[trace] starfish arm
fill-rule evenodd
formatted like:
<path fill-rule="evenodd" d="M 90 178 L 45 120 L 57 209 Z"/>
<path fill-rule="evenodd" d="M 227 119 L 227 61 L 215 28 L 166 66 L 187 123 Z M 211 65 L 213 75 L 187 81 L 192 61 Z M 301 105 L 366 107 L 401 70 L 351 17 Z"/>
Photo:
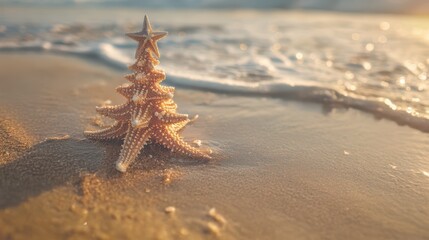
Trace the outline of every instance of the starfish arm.
<path fill-rule="evenodd" d="M 167 92 L 174 93 L 175 89 L 174 87 L 168 86 L 159 85 L 159 86 L 163 91 Z"/>
<path fill-rule="evenodd" d="M 172 97 L 172 95 L 168 94 L 163 95 L 155 96 L 147 98 L 147 100 L 159 100 L 168 99 Z"/>
<path fill-rule="evenodd" d="M 196 119 L 200 116 L 196 115 L 191 119 L 190 119 L 180 122 L 170 125 L 171 128 L 178 133 L 182 132 L 187 125 L 190 124 L 191 124 L 196 121 Z"/>
<path fill-rule="evenodd" d="M 152 32 L 152 39 L 155 41 L 157 41 L 163 38 L 168 35 L 168 32 L 162 31 L 158 31 L 156 32 Z"/>
<path fill-rule="evenodd" d="M 152 71 L 145 76 L 152 81 L 157 82 L 159 82 L 165 80 L 166 76 L 164 71 L 160 70 L 156 70 Z"/>
<path fill-rule="evenodd" d="M 146 128 L 131 128 L 128 132 L 124 141 L 121 151 L 120 156 L 116 163 L 116 169 L 121 172 L 125 172 L 130 164 L 134 161 L 142 149 L 149 139 L 151 133 L 150 129 Z"/>
<path fill-rule="evenodd" d="M 127 36 L 134 40 L 139 42 L 145 39 L 145 38 L 144 34 L 143 36 L 141 32 L 137 32 L 133 33 L 126 33 Z"/>
<path fill-rule="evenodd" d="M 113 125 L 107 128 L 95 131 L 85 131 L 84 133 L 86 137 L 93 139 L 103 140 L 114 139 L 120 139 L 124 137 L 128 128 L 128 124 L 125 122 L 118 122 Z"/>
<path fill-rule="evenodd" d="M 153 52 L 158 59 L 160 56 L 159 50 L 157 45 L 157 41 L 166 36 L 167 34 L 167 32 L 152 32 L 152 35 L 150 40 L 148 44 L 150 46 L 148 46 Z"/>
<path fill-rule="evenodd" d="M 125 78 L 130 81 L 135 81 L 135 75 L 137 74 L 134 73 L 130 73 L 132 74 L 128 74 L 124 75 L 124 79 Z"/>
<path fill-rule="evenodd" d="M 133 64 L 128 66 L 127 68 L 130 70 L 134 71 L 138 71 L 139 69 L 139 65 L 138 67 L 137 62 Z"/>
<path fill-rule="evenodd" d="M 188 119 L 189 120 L 185 120 L 181 122 L 175 123 L 171 125 L 170 126 L 171 129 L 176 132 L 179 133 L 186 127 L 186 125 L 190 123 L 192 121 Z"/>
<path fill-rule="evenodd" d="M 125 104 L 113 106 L 96 107 L 96 111 L 100 114 L 104 116 L 112 118 L 118 120 L 124 120 L 128 119 L 130 115 L 129 112 L 131 108 L 130 104 L 129 103 L 125 103 Z"/>
<path fill-rule="evenodd" d="M 122 85 L 116 88 L 116 91 L 128 99 L 130 99 L 134 94 L 134 87 L 133 85 L 129 85 L 126 84 Z"/>
<path fill-rule="evenodd" d="M 164 88 L 164 86 L 157 84 L 155 85 L 150 87 L 150 92 L 149 97 L 156 96 L 164 96 L 168 98 L 173 98 L 174 94 L 174 88 Z"/>
<path fill-rule="evenodd" d="M 150 105 L 149 105 L 145 107 L 147 108 L 140 108 L 134 113 L 132 118 L 131 120 L 131 124 L 133 127 L 140 128 L 144 128 L 148 127 L 149 123 L 152 118 Z"/>
<path fill-rule="evenodd" d="M 180 122 L 184 121 L 189 120 L 188 114 L 179 114 L 171 112 L 162 111 L 158 110 L 159 111 L 154 113 L 157 118 L 157 120 L 165 124 L 171 124 Z"/>
<path fill-rule="evenodd" d="M 151 41 L 148 42 L 148 48 L 152 50 L 152 51 L 158 59 L 160 56 L 160 55 L 158 47 L 156 41 L 151 40 Z"/>
<path fill-rule="evenodd" d="M 177 104 L 171 99 L 168 100 L 163 102 L 162 104 L 162 108 L 166 110 L 167 111 L 171 112 L 175 112 L 177 108 Z"/>
<path fill-rule="evenodd" d="M 168 92 L 151 91 L 148 97 L 147 96 L 147 100 L 167 100 L 173 98 L 174 95 Z"/>
<path fill-rule="evenodd" d="M 173 129 L 166 127 L 160 127 L 157 131 L 153 133 L 153 134 L 155 141 L 156 141 L 172 151 L 173 152 L 178 152 L 192 157 L 210 159 L 212 158 L 207 154 L 211 153 L 211 150 L 205 151 L 200 150 L 193 147 L 188 144 L 184 141 L 180 137 Z"/>
<path fill-rule="evenodd" d="M 141 73 L 136 73 L 128 74 L 124 76 L 127 80 L 135 84 L 144 82 L 148 80 L 147 75 L 146 73 L 140 72 Z"/>
<path fill-rule="evenodd" d="M 126 74 L 124 77 L 131 82 L 134 83 L 137 81 L 136 76 L 137 78 L 137 74 L 135 73 L 131 73 L 133 74 Z"/>
<path fill-rule="evenodd" d="M 139 65 L 138 67 L 137 62 L 133 64 L 127 66 L 128 70 L 137 71 L 139 70 Z"/>

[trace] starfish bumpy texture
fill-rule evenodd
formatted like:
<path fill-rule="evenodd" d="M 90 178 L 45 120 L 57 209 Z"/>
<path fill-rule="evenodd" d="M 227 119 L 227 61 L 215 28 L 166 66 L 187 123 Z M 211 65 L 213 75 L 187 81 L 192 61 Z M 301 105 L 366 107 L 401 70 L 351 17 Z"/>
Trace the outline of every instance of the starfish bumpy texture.
<path fill-rule="evenodd" d="M 107 128 L 96 131 L 86 131 L 85 134 L 88 138 L 100 140 L 117 139 L 124 139 L 120 155 L 116 165 L 116 169 L 122 172 L 126 171 L 128 167 L 136 158 L 145 145 L 150 142 L 158 143 L 174 152 L 185 154 L 192 157 L 203 158 L 210 158 L 209 154 L 212 150 L 201 150 L 193 147 L 188 144 L 180 137 L 179 132 L 189 123 L 195 119 L 189 119 L 188 115 L 176 113 L 177 106 L 172 99 L 174 91 L 174 87 L 163 86 L 159 83 L 165 79 L 165 73 L 161 70 L 154 68 L 160 62 L 156 59 L 160 57 L 156 42 L 167 35 L 167 32 L 154 32 L 146 15 L 141 32 L 132 33 L 126 34 L 131 38 L 139 42 L 135 57 L 137 61 L 128 68 L 135 72 L 124 77 L 132 83 L 117 87 L 117 92 L 127 98 L 127 102 L 121 105 L 113 106 L 97 107 L 96 111 L 100 114 L 116 120 L 115 124 Z"/>

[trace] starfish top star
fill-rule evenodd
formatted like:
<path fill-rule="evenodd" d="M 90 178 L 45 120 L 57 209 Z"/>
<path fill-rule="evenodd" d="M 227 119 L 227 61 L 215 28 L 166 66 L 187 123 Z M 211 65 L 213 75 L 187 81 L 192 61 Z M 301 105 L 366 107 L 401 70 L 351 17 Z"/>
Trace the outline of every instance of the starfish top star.
<path fill-rule="evenodd" d="M 159 59 L 160 56 L 157 44 L 156 42 L 167 35 L 168 34 L 167 32 L 159 31 L 157 32 L 153 31 L 148 18 L 146 14 L 145 16 L 142 30 L 139 32 L 131 33 L 127 33 L 126 35 L 131 38 L 137 41 L 138 43 L 138 47 L 136 52 L 135 57 L 136 58 L 141 55 L 141 54 L 146 48 L 150 49 Z"/>

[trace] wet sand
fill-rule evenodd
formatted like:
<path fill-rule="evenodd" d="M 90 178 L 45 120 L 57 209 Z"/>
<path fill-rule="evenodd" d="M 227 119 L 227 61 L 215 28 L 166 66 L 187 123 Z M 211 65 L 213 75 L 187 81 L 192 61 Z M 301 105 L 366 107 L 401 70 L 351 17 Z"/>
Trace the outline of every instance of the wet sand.
<path fill-rule="evenodd" d="M 184 135 L 189 142 L 199 138 L 204 145 L 215 149 L 215 159 L 209 162 L 191 160 L 168 153 L 158 146 L 149 146 L 124 175 L 113 169 L 120 150 L 120 142 L 92 142 L 83 137 L 83 130 L 105 124 L 103 119 L 96 118 L 94 107 L 108 100 L 116 104 L 124 100 L 114 91 L 115 87 L 126 82 L 120 73 L 106 67 L 69 57 L 29 54 L 0 54 L 0 104 L 1 108 L 0 135 L 0 239 L 142 239 L 216 239 L 429 239 L 429 164 L 427 160 L 429 139 L 427 134 L 359 111 L 318 104 L 241 96 L 234 96 L 182 89 L 177 89 L 175 97 L 180 112 L 201 115 L 196 123 L 185 130 Z"/>

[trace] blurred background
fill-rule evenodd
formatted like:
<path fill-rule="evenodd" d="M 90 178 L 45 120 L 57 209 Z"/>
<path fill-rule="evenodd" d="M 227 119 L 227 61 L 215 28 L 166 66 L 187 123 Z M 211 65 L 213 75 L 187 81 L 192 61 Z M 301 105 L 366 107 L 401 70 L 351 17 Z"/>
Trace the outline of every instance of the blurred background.
<path fill-rule="evenodd" d="M 429 109 L 428 79 L 429 57 L 429 0 L 268 0 L 264 1 L 248 0 L 150 0 L 146 1 L 130 0 L 1 0 L 0 29 L 0 52 L 31 52 L 70 55 L 108 65 L 124 73 L 133 59 L 136 43 L 125 37 L 124 33 L 140 30 L 144 15 L 148 14 L 155 29 L 169 31 L 169 36 L 158 43 L 161 49 L 161 67 L 166 70 L 169 84 L 227 93 L 241 93 L 290 98 L 343 105 L 375 113 L 420 129 L 428 129 Z"/>
<path fill-rule="evenodd" d="M 388 12 L 397 13 L 428 13 L 429 7 L 429 2 L 425 0 L 380 0 L 376 1 L 370 0 L 269 0 L 265 1 L 251 0 L 178 0 L 147 0 L 143 1 L 135 0 L 39 0 L 2 0 L 3 3 L 9 5 L 26 5 L 41 6 L 45 5 L 68 6 L 82 5 L 89 6 L 129 7 L 164 8 L 255 8 L 268 9 L 272 8 L 291 9 L 311 9 L 337 11 L 366 12 L 379 12 L 384 13 Z"/>

